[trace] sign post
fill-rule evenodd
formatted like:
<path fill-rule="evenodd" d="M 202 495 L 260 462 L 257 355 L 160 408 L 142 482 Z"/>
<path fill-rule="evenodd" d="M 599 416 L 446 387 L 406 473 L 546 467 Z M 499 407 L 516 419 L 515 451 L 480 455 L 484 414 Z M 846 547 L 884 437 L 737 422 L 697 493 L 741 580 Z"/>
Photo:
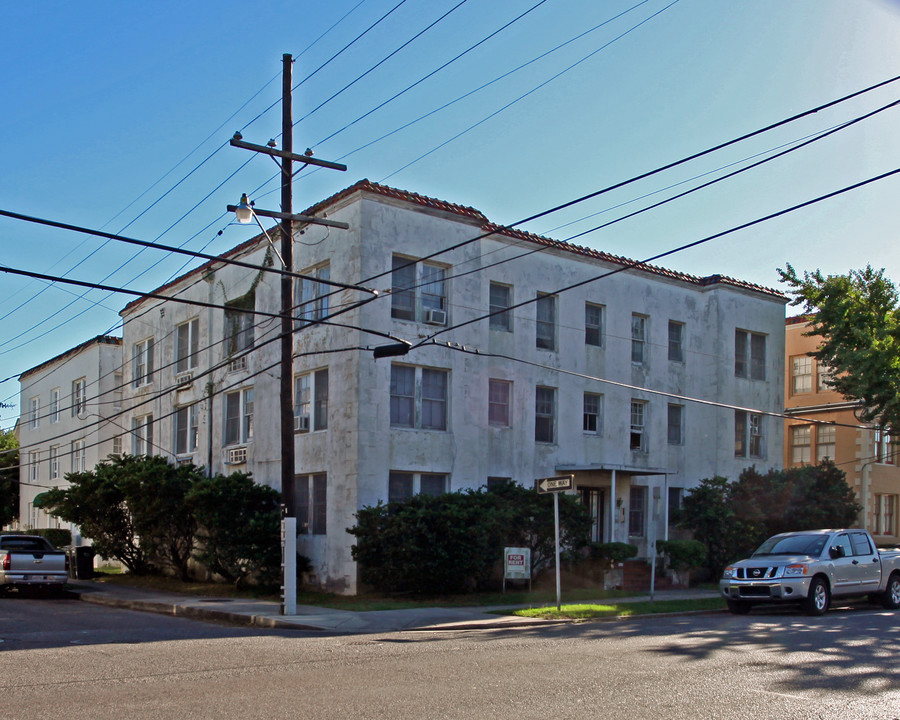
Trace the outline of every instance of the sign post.
<path fill-rule="evenodd" d="M 539 494 L 553 493 L 554 504 L 555 548 L 556 582 L 557 611 L 561 611 L 561 582 L 560 567 L 559 512 L 558 494 L 563 491 L 574 489 L 574 475 L 564 475 L 535 480 L 535 488 Z"/>

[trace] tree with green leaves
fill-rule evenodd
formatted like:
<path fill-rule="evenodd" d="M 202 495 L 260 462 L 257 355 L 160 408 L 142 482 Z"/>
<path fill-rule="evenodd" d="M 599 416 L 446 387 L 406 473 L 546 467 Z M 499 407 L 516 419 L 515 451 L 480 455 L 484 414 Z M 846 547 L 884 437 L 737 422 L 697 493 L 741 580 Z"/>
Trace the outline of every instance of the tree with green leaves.
<path fill-rule="evenodd" d="M 900 429 L 900 295 L 895 285 L 885 276 L 883 269 L 876 271 L 871 266 L 842 275 L 825 276 L 819 271 L 803 273 L 802 278 L 789 263 L 784 271 L 779 269 L 781 280 L 789 286 L 793 306 L 802 306 L 810 315 L 811 329 L 808 334 L 820 338 L 820 344 L 813 357 L 833 371 L 829 385 L 848 399 L 860 401 L 862 408 L 859 413 L 861 420 Z"/>
<path fill-rule="evenodd" d="M 14 431 L 11 429 L 6 431 L 0 430 L 0 527 L 11 522 L 19 516 L 19 446 Z"/>

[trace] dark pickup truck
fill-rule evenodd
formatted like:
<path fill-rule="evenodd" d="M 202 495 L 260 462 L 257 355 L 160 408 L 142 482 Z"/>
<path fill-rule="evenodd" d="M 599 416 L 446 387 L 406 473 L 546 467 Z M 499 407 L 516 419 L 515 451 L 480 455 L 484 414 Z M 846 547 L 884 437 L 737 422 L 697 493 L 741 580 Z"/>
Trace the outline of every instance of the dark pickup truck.
<path fill-rule="evenodd" d="M 69 561 L 66 552 L 56 549 L 42 536 L 10 534 L 0 536 L 0 592 L 10 588 L 34 588 L 44 590 L 55 590 L 64 586 L 68 578 Z"/>

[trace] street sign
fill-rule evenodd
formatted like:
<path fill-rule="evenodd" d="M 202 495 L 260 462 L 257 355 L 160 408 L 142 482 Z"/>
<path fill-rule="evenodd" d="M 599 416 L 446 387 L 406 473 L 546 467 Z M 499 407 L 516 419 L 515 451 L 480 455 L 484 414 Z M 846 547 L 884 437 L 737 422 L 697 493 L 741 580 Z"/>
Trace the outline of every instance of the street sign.
<path fill-rule="evenodd" d="M 574 475 L 565 475 L 539 479 L 535 480 L 535 487 L 538 493 L 554 493 L 574 489 Z"/>

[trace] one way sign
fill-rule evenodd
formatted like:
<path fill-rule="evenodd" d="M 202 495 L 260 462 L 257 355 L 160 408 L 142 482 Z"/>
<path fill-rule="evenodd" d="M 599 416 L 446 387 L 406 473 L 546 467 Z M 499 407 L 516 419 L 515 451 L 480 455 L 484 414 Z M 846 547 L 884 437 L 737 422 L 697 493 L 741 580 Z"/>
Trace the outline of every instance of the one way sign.
<path fill-rule="evenodd" d="M 538 493 L 553 493 L 574 489 L 574 475 L 570 475 L 558 476 L 540 479 L 535 480 L 535 487 Z"/>

